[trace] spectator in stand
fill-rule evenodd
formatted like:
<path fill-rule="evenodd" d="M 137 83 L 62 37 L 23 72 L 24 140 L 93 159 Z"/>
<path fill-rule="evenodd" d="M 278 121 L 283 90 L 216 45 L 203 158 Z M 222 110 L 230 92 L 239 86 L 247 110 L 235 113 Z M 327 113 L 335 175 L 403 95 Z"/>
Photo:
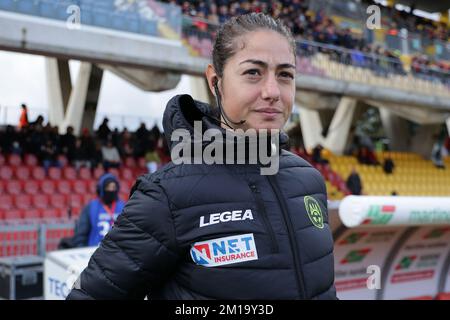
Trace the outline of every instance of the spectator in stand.
<path fill-rule="evenodd" d="M 29 122 L 28 121 L 28 115 L 27 106 L 24 104 L 22 104 L 21 107 L 22 108 L 20 117 L 19 122 L 19 126 L 18 124 L 19 129 L 21 129 L 27 126 L 28 126 Z"/>
<path fill-rule="evenodd" d="M 133 144 L 134 146 L 134 140 L 131 134 L 127 129 L 125 127 L 121 134 L 119 148 L 119 152 L 122 157 L 130 157 L 134 156 L 134 149 Z"/>
<path fill-rule="evenodd" d="M 312 160 L 314 163 L 321 164 L 327 164 L 329 163 L 327 159 L 322 158 L 321 154 L 321 152 L 322 154 L 323 146 L 319 144 L 313 149 L 312 156 Z"/>
<path fill-rule="evenodd" d="M 30 125 L 34 127 L 37 130 L 42 130 L 44 127 L 43 122 L 44 124 L 44 119 L 42 115 L 39 115 L 34 122 L 31 122 Z"/>
<path fill-rule="evenodd" d="M 158 154 L 154 147 L 154 144 L 150 144 L 147 149 L 147 151 L 145 155 L 146 165 L 147 163 L 148 172 L 151 173 L 155 172 L 158 168 L 158 166 L 161 162 L 161 159 L 160 159 Z"/>
<path fill-rule="evenodd" d="M 385 159 L 383 165 L 383 169 L 386 174 L 392 174 L 395 167 L 393 160 L 389 157 Z"/>
<path fill-rule="evenodd" d="M 353 167 L 351 173 L 347 179 L 346 184 L 347 187 L 351 193 L 351 194 L 356 195 L 361 195 L 362 193 L 362 184 L 361 179 L 358 173 L 357 172 L 355 167 Z"/>
<path fill-rule="evenodd" d="M 443 160 L 442 152 L 443 146 L 441 142 L 440 141 L 436 141 L 432 149 L 431 159 L 433 163 L 435 166 L 436 167 L 440 169 L 445 169 L 445 166 Z"/>
<path fill-rule="evenodd" d="M 76 169 L 77 171 L 81 168 L 79 167 L 84 167 L 91 168 L 92 164 L 90 160 L 88 145 L 83 143 L 81 138 L 76 138 L 75 145 L 73 150 L 69 155 L 68 159 Z"/>
<path fill-rule="evenodd" d="M 108 138 L 106 145 L 101 148 L 102 155 L 103 161 L 103 165 L 106 171 L 110 168 L 119 168 L 121 163 L 121 159 L 119 153 L 117 149 L 113 144 L 112 140 Z"/>
<path fill-rule="evenodd" d="M 101 142 L 97 141 L 94 142 L 94 147 L 90 156 L 91 161 L 92 165 L 91 167 L 94 168 L 103 168 L 103 157 L 102 146 Z"/>
<path fill-rule="evenodd" d="M 97 132 L 97 136 L 103 144 L 104 143 L 108 140 L 111 131 L 108 125 L 109 119 L 106 117 L 105 117 L 102 123 L 99 127 Z"/>
<path fill-rule="evenodd" d="M 48 174 L 48 171 L 50 167 L 61 167 L 61 165 L 59 161 L 58 160 L 58 152 L 57 147 L 56 147 L 51 139 L 47 139 L 44 144 L 45 145 L 41 146 L 40 158 L 45 170 L 46 174 Z"/>
<path fill-rule="evenodd" d="M 72 126 L 68 126 L 66 130 L 66 132 L 60 139 L 60 149 L 62 154 L 65 155 L 69 162 L 72 162 L 74 156 L 76 152 L 75 150 L 76 138 L 74 134 L 73 135 L 74 129 Z M 81 141 L 80 139 L 80 143 L 81 145 Z"/>

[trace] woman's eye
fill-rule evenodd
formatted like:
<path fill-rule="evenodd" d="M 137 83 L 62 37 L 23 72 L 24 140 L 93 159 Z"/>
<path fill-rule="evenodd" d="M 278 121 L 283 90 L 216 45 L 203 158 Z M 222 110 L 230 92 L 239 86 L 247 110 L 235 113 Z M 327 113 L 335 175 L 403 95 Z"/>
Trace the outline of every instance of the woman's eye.
<path fill-rule="evenodd" d="M 251 70 L 247 70 L 244 74 L 246 74 L 254 76 L 258 76 L 260 75 L 260 71 L 257 69 L 249 69 Z"/>
<path fill-rule="evenodd" d="M 280 75 L 281 77 L 286 78 L 294 79 L 294 75 L 292 73 L 288 72 L 281 72 Z"/>

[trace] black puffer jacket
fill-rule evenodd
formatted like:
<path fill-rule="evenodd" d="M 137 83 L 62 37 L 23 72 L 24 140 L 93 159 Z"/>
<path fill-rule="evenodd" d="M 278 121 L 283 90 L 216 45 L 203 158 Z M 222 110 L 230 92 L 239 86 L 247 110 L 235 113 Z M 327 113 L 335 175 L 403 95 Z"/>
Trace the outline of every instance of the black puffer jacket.
<path fill-rule="evenodd" d="M 261 175 L 259 165 L 243 165 L 169 164 L 154 174 L 143 176 L 137 180 L 128 203 L 112 229 L 106 236 L 75 284 L 67 299 L 142 299 L 147 295 L 149 299 L 335 299 L 333 251 L 333 241 L 328 221 L 325 185 L 322 176 L 303 159 L 281 149 L 278 174 L 270 176 Z M 218 128 L 210 116 L 217 116 L 208 105 L 195 101 L 188 94 L 175 97 L 169 102 L 164 115 L 164 129 L 168 141 L 174 129 L 185 128 L 192 132 L 192 120 L 201 120 L 205 128 Z M 283 133 L 281 140 L 286 141 Z"/>

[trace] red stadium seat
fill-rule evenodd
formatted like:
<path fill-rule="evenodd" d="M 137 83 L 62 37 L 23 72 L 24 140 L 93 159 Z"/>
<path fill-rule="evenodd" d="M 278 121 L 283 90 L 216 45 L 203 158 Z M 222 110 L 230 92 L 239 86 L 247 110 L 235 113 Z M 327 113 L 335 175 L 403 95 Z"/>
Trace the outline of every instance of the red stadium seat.
<path fill-rule="evenodd" d="M 67 209 L 67 205 L 66 196 L 61 194 L 54 194 L 54 195 L 50 197 L 50 207 L 61 209 Z"/>
<path fill-rule="evenodd" d="M 138 159 L 138 168 L 147 170 L 147 164 L 145 158 L 142 157 Z"/>
<path fill-rule="evenodd" d="M 91 170 L 89 168 L 83 167 L 79 169 L 79 178 L 85 180 L 90 180 L 91 178 Z"/>
<path fill-rule="evenodd" d="M 34 207 L 40 209 L 44 209 L 49 207 L 49 196 L 45 194 L 37 194 L 33 196 L 33 201 L 32 199 L 33 205 Z M 55 195 L 50 196 L 53 197 L 57 195 Z"/>
<path fill-rule="evenodd" d="M 8 161 L 9 165 L 16 167 L 21 165 L 22 164 L 22 160 L 20 156 L 15 154 L 11 154 L 8 158 Z"/>
<path fill-rule="evenodd" d="M 86 194 L 82 196 L 83 200 L 83 206 L 87 205 L 89 202 L 96 198 L 96 195 L 94 194 Z"/>
<path fill-rule="evenodd" d="M 60 180 L 62 176 L 62 173 L 60 168 L 52 167 L 50 169 L 49 167 L 48 175 L 50 179 L 55 180 Z"/>
<path fill-rule="evenodd" d="M 0 194 L 0 209 L 6 210 L 10 210 L 13 206 L 13 197 L 10 195 L 6 195 L 2 194 L 1 196 Z"/>
<path fill-rule="evenodd" d="M 131 180 L 135 178 L 135 177 L 132 170 L 128 168 L 122 168 L 121 170 L 121 174 L 120 178 L 127 180 Z"/>
<path fill-rule="evenodd" d="M 108 170 L 108 174 L 109 173 L 113 175 L 114 175 L 118 180 L 120 176 L 119 175 L 120 171 L 119 173 L 119 169 L 115 168 L 111 168 Z"/>
<path fill-rule="evenodd" d="M 66 195 L 71 193 L 72 191 L 71 182 L 67 180 L 59 180 L 61 181 L 56 181 L 56 186 L 57 190 L 60 194 L 64 194 Z"/>
<path fill-rule="evenodd" d="M 43 180 L 41 183 L 41 189 L 44 194 L 46 194 L 51 195 L 55 193 L 55 182 L 51 180 Z"/>
<path fill-rule="evenodd" d="M 32 178 L 36 180 L 41 180 L 45 179 L 46 175 L 45 171 L 43 167 L 34 167 L 32 171 Z"/>
<path fill-rule="evenodd" d="M 61 212 L 59 209 L 51 208 L 41 209 L 41 218 L 46 220 L 50 220 L 57 219 L 61 217 Z"/>
<path fill-rule="evenodd" d="M 132 157 L 126 157 L 124 163 L 125 167 L 132 168 L 132 169 L 136 167 L 136 162 L 134 158 Z"/>
<path fill-rule="evenodd" d="M 96 194 L 97 190 L 97 183 L 99 183 L 95 180 L 90 180 L 88 181 L 87 182 L 87 192 L 90 194 Z"/>
<path fill-rule="evenodd" d="M 0 167 L 0 179 L 4 180 L 8 180 L 12 179 L 13 173 L 13 171 L 11 167 L 7 166 L 4 166 Z"/>
<path fill-rule="evenodd" d="M 4 165 L 6 161 L 5 162 L 5 158 L 1 153 L 0 155 L 0 166 L 3 166 Z"/>
<path fill-rule="evenodd" d="M 5 189 L 5 185 L 3 181 L 1 179 L 0 182 L 0 194 L 3 194 Z"/>
<path fill-rule="evenodd" d="M 22 210 L 30 209 L 32 204 L 30 195 L 22 194 L 21 195 L 17 195 L 14 197 L 15 207 L 18 209 L 24 209 Z"/>
<path fill-rule="evenodd" d="M 7 220 L 17 220 L 22 219 L 22 211 L 20 210 L 14 209 L 16 210 L 9 210 L 5 211 L 4 215 L 4 219 Z"/>
<path fill-rule="evenodd" d="M 65 179 L 69 180 L 73 180 L 77 179 L 77 173 L 75 169 L 76 168 L 70 167 L 65 167 L 63 170 L 63 174 Z"/>
<path fill-rule="evenodd" d="M 78 194 L 82 194 L 80 195 L 86 194 L 87 191 L 86 186 L 86 182 L 83 180 L 75 180 L 73 183 L 73 191 Z"/>
<path fill-rule="evenodd" d="M 20 180 L 25 180 L 29 179 L 30 175 L 30 170 L 28 167 L 24 166 L 20 166 L 16 168 L 15 173 L 16 178 Z"/>
<path fill-rule="evenodd" d="M 84 206 L 83 199 L 81 195 L 77 194 L 70 194 L 67 199 L 68 208 L 70 208 L 71 212 L 73 217 L 78 217 L 81 211 Z"/>
<path fill-rule="evenodd" d="M 6 192 L 12 195 L 17 195 L 22 193 L 22 181 L 16 180 L 11 180 L 6 182 Z"/>
<path fill-rule="evenodd" d="M 103 168 L 97 167 L 99 168 L 95 168 L 93 172 L 93 175 L 95 179 L 99 179 L 105 172 Z"/>
<path fill-rule="evenodd" d="M 32 154 L 26 154 L 24 157 L 24 164 L 28 166 L 33 167 L 38 165 L 38 160 L 36 156 Z"/>
<path fill-rule="evenodd" d="M 22 217 L 23 219 L 32 220 L 36 220 L 40 218 L 40 210 L 36 209 L 29 209 L 27 210 L 22 210 Z"/>
<path fill-rule="evenodd" d="M 32 180 L 27 180 L 29 181 L 24 181 L 24 188 L 23 188 L 25 193 L 28 194 L 32 194 L 30 195 L 37 194 L 39 191 L 39 185 L 38 181 Z"/>

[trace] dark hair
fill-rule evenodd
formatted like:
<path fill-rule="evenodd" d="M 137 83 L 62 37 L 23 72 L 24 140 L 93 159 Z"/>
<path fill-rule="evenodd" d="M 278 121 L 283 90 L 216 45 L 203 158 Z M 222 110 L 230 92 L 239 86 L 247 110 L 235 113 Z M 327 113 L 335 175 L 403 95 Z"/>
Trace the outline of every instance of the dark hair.
<path fill-rule="evenodd" d="M 275 19 L 263 13 L 251 13 L 243 15 L 235 16 L 226 22 L 219 28 L 214 44 L 212 55 L 213 65 L 216 72 L 219 77 L 223 76 L 224 67 L 228 59 L 236 53 L 236 46 L 235 39 L 244 35 L 247 33 L 263 29 L 271 30 L 277 32 L 286 38 L 292 49 L 295 58 L 296 55 L 296 46 L 295 41 L 290 31 L 280 19 Z"/>

